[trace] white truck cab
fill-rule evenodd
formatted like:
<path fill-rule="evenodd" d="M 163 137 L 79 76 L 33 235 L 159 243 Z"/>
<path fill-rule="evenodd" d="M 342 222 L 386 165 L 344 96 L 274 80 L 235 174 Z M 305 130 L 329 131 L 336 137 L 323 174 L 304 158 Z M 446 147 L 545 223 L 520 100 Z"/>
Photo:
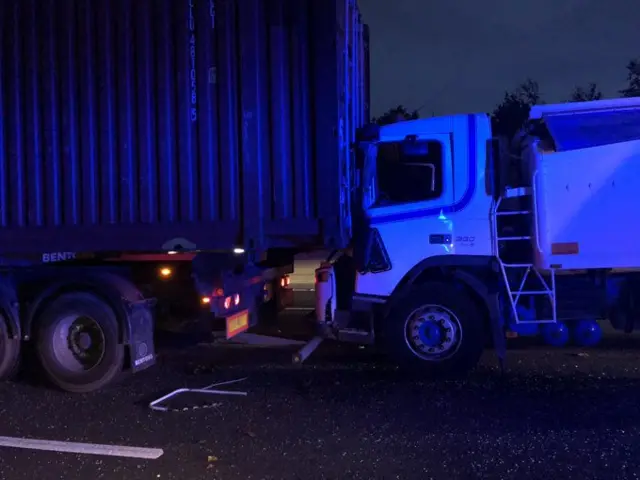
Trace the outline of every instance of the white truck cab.
<path fill-rule="evenodd" d="M 562 345 L 572 341 L 582 345 L 596 344 L 602 334 L 597 321 L 606 318 L 619 330 L 631 331 L 640 319 L 640 307 L 633 302 L 633 292 L 640 293 L 640 242 L 636 241 L 635 226 L 640 217 L 633 200 L 640 189 L 640 99 L 622 99 L 534 107 L 521 135 L 509 142 L 492 138 L 490 119 L 483 113 L 414 120 L 371 129 L 362 134 L 358 146 L 358 184 L 352 210 L 354 235 L 353 251 L 321 266 L 316 276 L 316 314 L 321 336 L 359 342 L 378 342 L 400 363 L 441 373 L 465 372 L 476 364 L 490 337 L 502 359 L 507 330 L 523 334 L 541 334 L 549 344 Z"/>

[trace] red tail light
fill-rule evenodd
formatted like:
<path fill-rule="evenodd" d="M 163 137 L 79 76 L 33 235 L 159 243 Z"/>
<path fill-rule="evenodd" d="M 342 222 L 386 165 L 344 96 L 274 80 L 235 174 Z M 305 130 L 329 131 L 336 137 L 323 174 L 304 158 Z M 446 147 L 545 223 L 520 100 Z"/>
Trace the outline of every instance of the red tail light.
<path fill-rule="evenodd" d="M 238 306 L 240 303 L 241 298 L 239 294 L 235 294 L 230 296 L 225 297 L 223 305 L 226 310 L 230 309 L 233 306 Z"/>
<path fill-rule="evenodd" d="M 325 270 L 320 271 L 316 272 L 316 283 L 323 283 L 328 282 L 329 278 L 329 273 Z"/>

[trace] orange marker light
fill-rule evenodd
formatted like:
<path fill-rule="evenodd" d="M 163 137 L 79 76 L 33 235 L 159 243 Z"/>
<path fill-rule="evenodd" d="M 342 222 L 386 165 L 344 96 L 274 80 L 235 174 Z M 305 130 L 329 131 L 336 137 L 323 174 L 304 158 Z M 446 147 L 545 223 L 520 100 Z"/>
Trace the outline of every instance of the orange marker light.
<path fill-rule="evenodd" d="M 166 278 L 170 277 L 172 274 L 173 273 L 171 268 L 165 267 L 164 267 L 159 270 L 159 272 L 160 276 Z"/>

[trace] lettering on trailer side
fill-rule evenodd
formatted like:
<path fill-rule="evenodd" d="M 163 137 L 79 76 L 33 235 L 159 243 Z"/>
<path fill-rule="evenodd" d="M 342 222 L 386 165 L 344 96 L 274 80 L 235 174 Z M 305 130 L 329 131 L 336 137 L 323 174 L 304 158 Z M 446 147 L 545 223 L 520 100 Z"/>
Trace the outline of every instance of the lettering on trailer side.
<path fill-rule="evenodd" d="M 134 361 L 134 366 L 138 367 L 139 366 L 142 364 L 146 363 L 153 360 L 154 359 L 154 355 L 153 354 L 149 354 L 147 355 Z"/>
<path fill-rule="evenodd" d="M 215 28 L 215 4 L 214 0 L 209 0 L 209 13 L 211 20 L 211 29 L 214 30 Z"/>
<path fill-rule="evenodd" d="M 215 4 L 214 0 L 209 0 L 209 13 L 211 20 L 211 30 L 215 30 L 215 18 L 216 20 Z M 215 65 L 209 67 L 208 78 L 209 84 L 214 85 L 217 83 L 217 69 Z"/>
<path fill-rule="evenodd" d="M 189 0 L 189 19 L 188 17 L 190 35 L 189 42 L 190 74 L 190 101 L 191 105 L 190 112 L 191 121 L 194 122 L 197 120 L 197 110 L 196 106 L 197 102 L 196 81 L 196 44 L 195 27 L 194 4 L 194 0 Z"/>
<path fill-rule="evenodd" d="M 42 263 L 51 263 L 68 261 L 76 259 L 76 252 L 50 252 L 42 254 Z"/>

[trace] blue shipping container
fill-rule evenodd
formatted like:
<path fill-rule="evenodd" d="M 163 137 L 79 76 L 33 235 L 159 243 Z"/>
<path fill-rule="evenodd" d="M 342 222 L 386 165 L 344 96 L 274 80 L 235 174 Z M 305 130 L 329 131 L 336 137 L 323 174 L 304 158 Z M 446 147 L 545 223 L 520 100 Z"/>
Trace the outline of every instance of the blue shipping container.
<path fill-rule="evenodd" d="M 34 254 L 45 251 L 160 251 L 177 242 L 203 250 L 230 249 L 236 244 L 255 249 L 310 243 L 343 246 L 349 235 L 350 146 L 356 128 L 368 119 L 367 37 L 355 0 L 0 0 L 0 253 Z"/>

